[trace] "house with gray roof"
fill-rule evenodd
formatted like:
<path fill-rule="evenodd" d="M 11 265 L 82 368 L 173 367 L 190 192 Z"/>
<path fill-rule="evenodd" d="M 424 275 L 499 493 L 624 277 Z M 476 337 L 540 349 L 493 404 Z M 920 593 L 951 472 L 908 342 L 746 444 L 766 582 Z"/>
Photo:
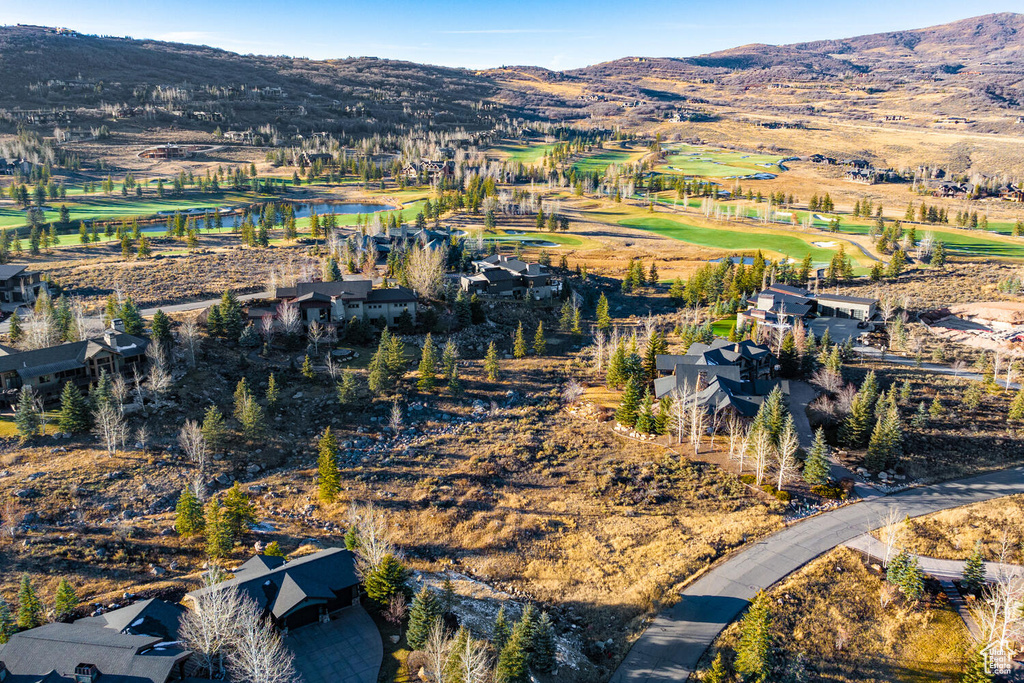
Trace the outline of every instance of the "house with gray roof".
<path fill-rule="evenodd" d="M 331 613 L 353 604 L 358 597 L 359 579 L 356 573 L 353 553 L 343 548 L 332 548 L 288 561 L 276 556 L 260 555 L 254 556 L 235 571 L 233 578 L 189 593 L 186 597 L 187 603 L 208 592 L 235 588 L 251 598 L 279 628 L 286 630 L 318 622 L 329 621 Z"/>
<path fill-rule="evenodd" d="M 161 637 L 128 634 L 90 624 L 52 623 L 14 634 L 6 644 L 0 645 L 0 680 L 4 683 L 108 683 L 162 683 L 184 679 L 186 663 L 192 654 L 175 642 Z"/>
<path fill-rule="evenodd" d="M 313 322 L 324 324 L 336 324 L 348 322 L 354 317 L 361 320 L 371 321 L 382 318 L 388 326 L 397 325 L 403 313 L 408 313 L 414 324 L 416 320 L 418 298 L 412 290 L 404 287 L 381 288 L 373 289 L 371 280 L 366 278 L 346 278 L 340 281 L 323 282 L 315 281 L 297 283 L 294 287 L 282 287 L 275 290 L 275 300 L 296 304 L 300 308 L 302 322 L 307 325 Z"/>
<path fill-rule="evenodd" d="M 170 642 L 177 640 L 181 618 L 186 609 L 178 604 L 168 602 L 158 599 L 146 599 L 125 607 L 94 616 L 77 619 L 74 624 L 94 626 L 111 630 L 118 633 L 130 635 L 158 637 Z"/>
<path fill-rule="evenodd" d="M 31 386 L 44 401 L 52 400 L 59 396 L 65 384 L 70 382 L 84 390 L 97 381 L 103 371 L 110 375 L 128 373 L 145 365 L 149 340 L 110 329 L 101 336 L 39 349 L 24 351 L 6 348 L 0 350 L 0 403 L 13 404 L 23 386 Z"/>
<path fill-rule="evenodd" d="M 534 300 L 549 299 L 560 291 L 560 282 L 554 279 L 548 267 L 537 263 L 527 263 L 515 257 L 497 254 L 493 254 L 479 261 L 474 261 L 472 265 L 475 272 L 460 278 L 460 287 L 465 293 L 498 298 L 524 298 L 530 295 Z"/>
<path fill-rule="evenodd" d="M 11 304 L 6 308 L 10 310 L 20 305 L 33 304 L 42 291 L 49 293 L 48 284 L 43 280 L 40 272 L 28 270 L 27 266 L 11 265 L 0 265 L 0 305 Z"/>
<path fill-rule="evenodd" d="M 866 322 L 871 321 L 876 315 L 877 300 L 871 298 L 822 293 L 814 293 L 792 286 L 781 284 L 773 284 L 748 299 L 748 309 L 737 314 L 737 325 L 752 323 L 769 327 L 786 329 L 793 326 L 797 320 L 808 320 L 821 317 L 854 319 Z"/>

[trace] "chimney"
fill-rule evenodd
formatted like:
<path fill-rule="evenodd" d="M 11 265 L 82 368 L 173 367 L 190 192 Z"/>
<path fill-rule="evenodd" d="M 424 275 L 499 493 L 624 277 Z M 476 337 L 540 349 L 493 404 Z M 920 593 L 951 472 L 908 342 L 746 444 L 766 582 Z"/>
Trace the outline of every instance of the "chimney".
<path fill-rule="evenodd" d="M 99 672 L 97 668 L 94 664 L 84 663 L 80 663 L 75 668 L 74 676 L 76 683 L 95 683 L 99 676 Z"/>

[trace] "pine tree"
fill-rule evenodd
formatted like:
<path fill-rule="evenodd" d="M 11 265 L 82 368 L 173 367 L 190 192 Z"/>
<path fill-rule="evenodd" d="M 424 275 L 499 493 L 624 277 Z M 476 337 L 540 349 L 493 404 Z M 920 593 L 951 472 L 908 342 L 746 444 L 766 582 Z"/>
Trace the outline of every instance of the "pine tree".
<path fill-rule="evenodd" d="M 354 551 L 359 547 L 359 540 L 357 528 L 354 526 L 350 526 L 344 537 L 344 544 L 347 550 Z"/>
<path fill-rule="evenodd" d="M 407 641 L 410 647 L 415 650 L 422 650 L 426 643 L 431 629 L 442 614 L 442 608 L 434 592 L 423 586 L 415 596 L 410 607 L 408 627 L 406 634 Z"/>
<path fill-rule="evenodd" d="M 1010 421 L 1019 421 L 1024 420 L 1024 387 L 1022 387 L 1015 396 L 1010 406 L 1007 418 Z"/>
<path fill-rule="evenodd" d="M 213 499 L 206 505 L 204 527 L 206 538 L 206 552 L 211 558 L 218 559 L 225 557 L 232 549 L 233 543 L 225 522 L 222 508 L 218 500 Z"/>
<path fill-rule="evenodd" d="M 85 432 L 90 427 L 91 415 L 88 402 L 75 385 L 71 382 L 66 382 L 61 394 L 61 407 L 58 424 L 62 432 L 71 433 Z"/>
<path fill-rule="evenodd" d="M 620 424 L 631 427 L 636 425 L 641 398 L 641 391 L 639 382 L 634 376 L 627 379 L 623 395 L 615 414 L 616 419 Z"/>
<path fill-rule="evenodd" d="M 529 635 L 526 629 L 521 627 L 521 621 L 513 630 L 509 639 L 499 654 L 495 672 L 495 683 L 528 683 L 529 677 L 527 664 L 529 652 Z"/>
<path fill-rule="evenodd" d="M 500 367 L 495 341 L 491 341 L 486 354 L 484 364 L 484 370 L 489 381 L 497 381 L 499 377 Z"/>
<path fill-rule="evenodd" d="M 0 597 L 0 645 L 7 643 L 10 638 L 16 631 L 16 627 L 15 622 L 10 610 L 9 606 L 1 595 Z"/>
<path fill-rule="evenodd" d="M 340 489 L 340 479 L 337 442 L 334 435 L 328 426 L 319 440 L 318 475 L 318 494 L 322 503 L 333 503 Z"/>
<path fill-rule="evenodd" d="M 611 329 L 612 324 L 609 312 L 609 303 L 606 295 L 602 293 L 597 304 L 596 317 L 597 328 L 602 331 L 607 331 Z"/>
<path fill-rule="evenodd" d="M 985 653 L 981 648 L 975 648 L 969 654 L 967 658 L 966 668 L 963 675 L 959 679 L 959 683 L 991 683 L 995 680 L 987 671 Z"/>
<path fill-rule="evenodd" d="M 929 408 L 929 414 L 932 418 L 936 418 L 945 413 L 945 409 L 941 402 L 939 394 L 937 392 Z"/>
<path fill-rule="evenodd" d="M 711 667 L 702 679 L 702 683 L 730 683 L 731 679 L 728 675 L 721 651 L 719 652 L 713 661 Z"/>
<path fill-rule="evenodd" d="M 225 527 L 232 541 L 238 541 L 256 520 L 255 511 L 251 500 L 236 481 L 224 496 L 223 509 L 223 516 Z"/>
<path fill-rule="evenodd" d="M 301 369 L 301 374 L 306 378 L 311 380 L 315 378 L 315 374 L 310 357 L 307 355 L 305 355 Z"/>
<path fill-rule="evenodd" d="M 506 616 L 504 603 L 502 604 L 495 619 L 493 626 L 491 642 L 495 652 L 500 653 L 501 652 L 511 636 L 511 626 L 508 621 Z"/>
<path fill-rule="evenodd" d="M 152 338 L 160 344 L 164 348 L 165 352 L 170 350 L 174 341 L 171 329 L 169 317 L 161 310 L 157 310 L 154 314 L 151 326 Z"/>
<path fill-rule="evenodd" d="M 986 568 L 982 553 L 980 542 L 977 542 L 970 556 L 965 561 L 962 578 L 962 583 L 965 589 L 972 592 L 979 592 L 985 583 Z"/>
<path fill-rule="evenodd" d="M 520 321 L 514 337 L 513 352 L 513 357 L 517 359 L 524 358 L 527 354 L 527 346 L 526 344 L 522 321 Z"/>
<path fill-rule="evenodd" d="M 21 323 L 21 318 L 17 311 L 14 311 L 9 320 L 10 327 L 9 330 L 9 337 L 12 344 L 18 344 L 23 338 L 24 334 Z"/>
<path fill-rule="evenodd" d="M 891 402 L 884 410 L 879 412 L 875 427 L 869 441 L 865 464 L 871 470 L 878 471 L 891 467 L 902 454 L 902 431 L 900 426 L 898 408 Z"/>
<path fill-rule="evenodd" d="M 779 358 L 782 375 L 785 377 L 794 377 L 798 373 L 799 367 L 799 358 L 796 347 L 795 336 L 791 330 L 784 337 Z"/>
<path fill-rule="evenodd" d="M 924 593 L 924 575 L 919 566 L 917 557 L 913 555 L 908 554 L 898 582 L 898 585 L 902 593 L 906 596 L 908 600 L 920 600 Z"/>
<path fill-rule="evenodd" d="M 43 612 L 42 605 L 31 583 L 30 576 L 26 572 L 22 577 L 18 595 L 17 627 L 21 630 L 33 629 L 43 623 Z"/>
<path fill-rule="evenodd" d="M 40 414 L 36 407 L 32 390 L 30 386 L 24 385 L 21 390 L 16 408 L 14 420 L 20 439 L 24 441 L 35 436 L 40 432 L 41 424 Z"/>
<path fill-rule="evenodd" d="M 382 560 L 378 566 L 371 571 L 365 580 L 364 585 L 368 596 L 382 606 L 388 604 L 392 596 L 405 590 L 407 572 L 404 566 L 392 555 L 388 553 Z"/>
<path fill-rule="evenodd" d="M 655 418 L 653 410 L 652 398 L 649 391 L 646 391 L 637 414 L 635 426 L 636 430 L 644 434 L 651 434 L 655 432 Z"/>
<path fill-rule="evenodd" d="M 541 673 L 548 674 L 554 671 L 556 664 L 556 646 L 554 629 L 549 615 L 546 611 L 541 613 L 533 636 L 533 653 L 530 661 L 533 668 Z"/>
<path fill-rule="evenodd" d="M 830 470 L 829 459 L 829 448 L 826 442 L 823 428 L 819 427 L 815 433 L 815 437 L 803 468 L 803 477 L 806 482 L 813 485 L 822 485 L 828 483 Z"/>
<path fill-rule="evenodd" d="M 535 355 L 540 356 L 544 354 L 546 349 L 546 340 L 543 328 L 543 322 L 539 320 L 535 333 L 533 343 L 533 348 Z"/>
<path fill-rule="evenodd" d="M 279 399 L 279 390 L 274 373 L 270 373 L 268 380 L 268 384 L 265 396 L 268 408 L 273 408 Z"/>
<path fill-rule="evenodd" d="M 281 548 L 279 542 L 275 540 L 267 545 L 263 552 L 264 555 L 274 557 L 288 558 Z"/>
<path fill-rule="evenodd" d="M 62 578 L 59 583 L 55 594 L 54 611 L 54 617 L 56 621 L 61 622 L 65 621 L 72 616 L 75 609 L 79 603 L 78 597 L 72 585 L 68 582 L 66 578 Z"/>
<path fill-rule="evenodd" d="M 190 488 L 185 487 L 179 497 L 175 509 L 176 513 L 174 527 L 177 533 L 182 536 L 192 536 L 203 531 L 205 524 L 202 507 L 195 495 Z"/>
<path fill-rule="evenodd" d="M 207 444 L 211 450 L 217 450 L 221 447 L 224 436 L 224 420 L 222 415 L 216 406 L 211 405 L 207 410 L 204 416 L 202 427 L 202 434 Z"/>
<path fill-rule="evenodd" d="M 769 596 L 763 591 L 759 591 L 741 622 L 739 642 L 736 647 L 736 670 L 745 676 L 747 680 L 762 682 L 766 681 L 770 671 L 770 661 L 772 650 L 772 638 L 770 632 L 772 620 Z"/>
<path fill-rule="evenodd" d="M 424 344 L 418 370 L 419 379 L 416 385 L 422 390 L 431 390 L 436 386 L 437 380 L 436 376 L 438 361 L 437 352 L 430 333 L 428 333 L 425 338 Z"/>

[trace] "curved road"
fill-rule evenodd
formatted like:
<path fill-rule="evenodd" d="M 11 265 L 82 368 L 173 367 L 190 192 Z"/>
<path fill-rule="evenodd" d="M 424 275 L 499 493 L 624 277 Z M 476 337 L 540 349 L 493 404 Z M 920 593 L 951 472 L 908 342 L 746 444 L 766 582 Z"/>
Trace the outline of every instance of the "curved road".
<path fill-rule="evenodd" d="M 901 512 L 912 517 L 1008 495 L 1024 492 L 1024 468 L 1019 467 L 955 481 L 907 490 L 887 497 L 875 497 L 800 521 L 738 552 L 716 566 L 684 590 L 678 603 L 662 612 L 634 645 L 611 679 L 611 683 L 651 683 L 686 681 L 694 670 L 701 656 L 719 633 L 743 610 L 758 591 L 767 588 L 823 553 L 881 525 L 880 521 L 890 507 L 898 507 Z"/>

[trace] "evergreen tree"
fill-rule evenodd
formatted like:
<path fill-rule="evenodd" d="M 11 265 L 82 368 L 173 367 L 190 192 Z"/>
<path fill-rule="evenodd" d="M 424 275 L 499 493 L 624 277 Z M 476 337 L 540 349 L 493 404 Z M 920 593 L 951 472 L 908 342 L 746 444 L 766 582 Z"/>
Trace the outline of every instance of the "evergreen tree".
<path fill-rule="evenodd" d="M 815 437 L 803 468 L 803 477 L 806 482 L 812 485 L 822 485 L 828 483 L 830 470 L 829 459 L 829 448 L 826 442 L 823 428 L 819 427 L 815 433 Z"/>
<path fill-rule="evenodd" d="M 224 420 L 222 415 L 215 405 L 211 405 L 207 410 L 204 416 L 202 427 L 202 434 L 207 444 L 211 450 L 217 450 L 222 446 L 224 435 Z"/>
<path fill-rule="evenodd" d="M 241 305 L 233 291 L 229 290 L 224 291 L 222 295 L 221 301 L 218 307 L 221 321 L 221 328 L 225 337 L 230 341 L 237 341 L 241 335 L 244 325 L 244 318 Z"/>
<path fill-rule="evenodd" d="M 596 317 L 597 328 L 602 331 L 606 332 L 611 329 L 612 325 L 611 318 L 609 312 L 609 303 L 606 295 L 602 293 L 597 304 Z"/>
<path fill-rule="evenodd" d="M 556 664 L 556 646 L 554 629 L 549 615 L 546 611 L 541 613 L 533 636 L 533 654 L 531 658 L 531 666 L 542 674 L 549 674 L 554 671 Z M 652 263 L 652 272 L 654 267 Z"/>
<path fill-rule="evenodd" d="M 90 426 L 91 414 L 88 402 L 75 385 L 71 382 L 66 382 L 61 394 L 61 408 L 58 423 L 60 430 L 67 433 L 77 433 L 86 431 Z"/>
<path fill-rule="evenodd" d="M 54 611 L 54 619 L 59 622 L 63 622 L 70 618 L 73 614 L 75 609 L 79 604 L 79 600 L 75 590 L 66 578 L 62 578 L 59 583 L 55 594 Z"/>
<path fill-rule="evenodd" d="M 21 630 L 27 630 L 40 626 L 43 622 L 43 609 L 40 601 L 31 582 L 29 575 L 25 573 L 22 577 L 18 595 L 17 627 Z"/>
<path fill-rule="evenodd" d="M 879 414 L 869 442 L 865 463 L 868 468 L 877 472 L 893 465 L 902 454 L 902 431 L 900 426 L 898 409 L 893 402 L 889 402 L 888 406 Z"/>
<path fill-rule="evenodd" d="M 232 550 L 233 542 L 225 522 L 222 508 L 218 500 L 212 499 L 205 508 L 205 520 L 204 527 L 206 538 L 206 552 L 211 558 L 218 559 L 225 557 Z"/>
<path fill-rule="evenodd" d="M 263 555 L 274 557 L 288 558 L 281 548 L 278 541 L 273 541 L 268 544 L 264 550 Z"/>
<path fill-rule="evenodd" d="M 500 367 L 495 341 L 491 341 L 486 354 L 484 364 L 484 370 L 489 381 L 497 381 L 499 377 Z"/>
<path fill-rule="evenodd" d="M 333 503 L 340 489 L 340 479 L 337 442 L 334 435 L 328 426 L 320 438 L 318 448 L 319 452 L 318 463 L 318 494 L 322 503 Z"/>
<path fill-rule="evenodd" d="M 533 348 L 535 355 L 540 356 L 544 354 L 546 349 L 546 340 L 543 328 L 543 322 L 539 320 L 534 337 L 533 344 Z"/>
<path fill-rule="evenodd" d="M 393 555 L 387 554 L 377 567 L 373 569 L 365 579 L 364 586 L 368 597 L 382 605 L 386 605 L 395 594 L 405 591 L 405 586 L 407 575 L 406 568 Z"/>
<path fill-rule="evenodd" d="M 10 638 L 16 631 L 16 625 L 10 610 L 9 606 L 1 595 L 0 598 L 0 645 L 7 643 Z"/>
<path fill-rule="evenodd" d="M 902 593 L 906 596 L 908 600 L 920 600 L 924 593 L 924 575 L 918 564 L 917 556 L 907 555 L 905 564 L 901 573 L 898 585 Z"/>
<path fill-rule="evenodd" d="M 169 317 L 160 310 L 157 310 L 154 315 L 151 326 L 152 338 L 160 344 L 164 348 L 165 352 L 169 352 L 173 345 L 174 340 L 172 335 Z"/>
<path fill-rule="evenodd" d="M 425 338 L 424 344 L 418 370 L 419 378 L 416 386 L 423 390 L 431 390 L 436 386 L 437 378 L 436 379 L 438 361 L 437 352 L 430 333 L 428 333 Z"/>
<path fill-rule="evenodd" d="M 442 614 L 442 608 L 434 592 L 424 585 L 415 596 L 410 607 L 408 627 L 406 634 L 408 645 L 414 650 L 422 650 L 426 644 L 431 629 L 440 618 Z"/>
<path fill-rule="evenodd" d="M 256 520 L 255 510 L 249 497 L 241 488 L 237 480 L 224 496 L 223 508 L 223 518 L 226 529 L 232 541 L 236 541 L 242 538 L 244 534 Z"/>
<path fill-rule="evenodd" d="M 305 355 L 301 369 L 301 373 L 305 378 L 310 380 L 315 379 L 316 376 L 312 364 L 310 357 L 307 355 Z"/>
<path fill-rule="evenodd" d="M 14 420 L 20 439 L 24 441 L 39 434 L 41 427 L 41 420 L 39 412 L 36 406 L 31 386 L 24 385 L 19 394 L 19 399 L 16 407 Z"/>
<path fill-rule="evenodd" d="M 493 626 L 491 643 L 496 653 L 500 653 L 511 636 L 511 626 L 508 621 L 506 616 L 504 603 L 502 604 L 495 619 Z"/>
<path fill-rule="evenodd" d="M 677 277 L 673 282 L 669 289 L 668 294 L 670 301 L 673 305 L 679 305 L 685 299 L 685 286 L 681 278 Z"/>
<path fill-rule="evenodd" d="M 630 377 L 626 382 L 623 395 L 615 414 L 616 419 L 620 424 L 631 427 L 636 425 L 641 398 L 640 382 L 634 377 Z"/>
<path fill-rule="evenodd" d="M 10 327 L 9 330 L 9 337 L 12 343 L 13 344 L 17 344 L 23 339 L 24 335 L 21 323 L 21 318 L 17 311 L 14 311 L 9 320 Z"/>
<path fill-rule="evenodd" d="M 922 429 L 927 425 L 928 411 L 925 402 L 921 401 L 919 404 L 918 408 L 911 420 L 911 426 L 916 429 Z"/>
<path fill-rule="evenodd" d="M 995 679 L 986 671 L 986 660 L 984 651 L 979 648 L 975 648 L 969 653 L 964 673 L 959 679 L 959 683 L 992 683 Z"/>
<path fill-rule="evenodd" d="M 979 592 L 985 583 L 986 568 L 982 553 L 980 542 L 977 542 L 970 556 L 965 561 L 962 578 L 962 584 L 966 590 L 973 592 Z"/>
<path fill-rule="evenodd" d="M 727 671 L 721 652 L 719 652 L 713 661 L 711 667 L 702 680 L 702 683 L 728 683 L 732 680 Z"/>
<path fill-rule="evenodd" d="M 344 537 L 344 544 L 347 550 L 354 551 L 359 547 L 359 541 L 357 528 L 354 526 L 350 526 Z"/>
<path fill-rule="evenodd" d="M 140 336 L 144 334 L 145 327 L 145 323 L 137 307 L 131 297 L 127 297 L 121 306 L 120 311 L 120 317 L 124 325 L 125 333 L 135 336 Z"/>
<path fill-rule="evenodd" d="M 529 641 L 530 637 L 527 629 L 521 627 L 522 621 L 513 630 L 509 639 L 499 654 L 495 672 L 495 683 L 528 683 L 529 677 L 527 664 L 529 652 Z"/>
<path fill-rule="evenodd" d="M 1024 420 L 1024 387 L 1022 387 L 1015 396 L 1010 405 L 1007 419 L 1010 421 L 1019 421 Z"/>
<path fill-rule="evenodd" d="M 784 337 L 779 358 L 779 362 L 781 367 L 781 372 L 784 377 L 795 377 L 798 373 L 800 366 L 794 334 L 791 330 Z"/>
<path fill-rule="evenodd" d="M 195 495 L 189 487 L 185 487 L 179 497 L 176 505 L 174 529 L 181 536 L 192 536 L 203 531 L 205 524 L 202 507 Z"/>
<path fill-rule="evenodd" d="M 652 398 L 649 391 L 646 391 L 637 414 L 635 426 L 636 430 L 644 434 L 650 434 L 655 433 L 655 425 L 656 419 L 653 412 Z"/>
<path fill-rule="evenodd" d="M 772 638 L 770 632 L 772 618 L 769 596 L 763 591 L 759 591 L 741 622 L 739 642 L 736 647 L 736 670 L 744 675 L 746 679 L 763 683 L 768 680 L 772 650 Z"/>
<path fill-rule="evenodd" d="M 514 337 L 513 352 L 514 358 L 521 359 L 527 355 L 527 346 L 526 344 L 522 321 L 520 321 Z"/>
<path fill-rule="evenodd" d="M 268 384 L 265 396 L 268 408 L 274 408 L 279 399 L 279 390 L 274 373 L 270 373 L 268 380 Z"/>

